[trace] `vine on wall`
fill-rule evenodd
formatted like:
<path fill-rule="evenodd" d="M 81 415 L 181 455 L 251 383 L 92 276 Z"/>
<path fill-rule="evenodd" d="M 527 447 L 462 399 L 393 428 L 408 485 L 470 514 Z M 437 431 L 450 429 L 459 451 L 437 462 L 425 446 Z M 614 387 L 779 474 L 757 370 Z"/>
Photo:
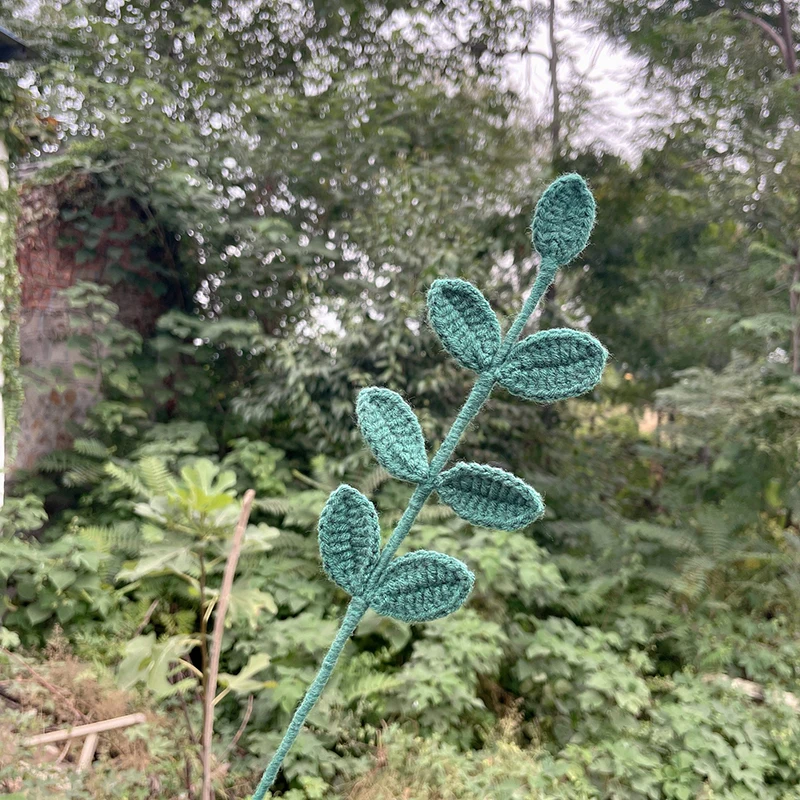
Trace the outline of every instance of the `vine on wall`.
<path fill-rule="evenodd" d="M 14 458 L 16 447 L 16 432 L 23 402 L 23 389 L 19 366 L 20 362 L 19 313 L 21 284 L 16 262 L 16 239 L 17 199 L 15 190 L 0 177 L 0 302 L 3 312 L 0 321 L 0 342 L 2 347 L 3 393 L 6 439 L 6 454 L 9 461 Z M 6 165 L 0 163 L 0 170 L 7 169 Z"/>
<path fill-rule="evenodd" d="M 22 156 L 28 151 L 31 141 L 29 127 L 38 125 L 30 94 L 21 88 L 12 74 L 0 75 L 0 173 L 0 224 L 0 297 L 2 312 L 0 316 L 0 347 L 2 351 L 3 389 L 7 462 L 14 458 L 16 433 L 23 400 L 23 391 L 20 369 L 19 314 L 21 285 L 16 259 L 16 225 L 18 214 L 18 203 L 16 191 L 8 179 L 8 156 Z"/>

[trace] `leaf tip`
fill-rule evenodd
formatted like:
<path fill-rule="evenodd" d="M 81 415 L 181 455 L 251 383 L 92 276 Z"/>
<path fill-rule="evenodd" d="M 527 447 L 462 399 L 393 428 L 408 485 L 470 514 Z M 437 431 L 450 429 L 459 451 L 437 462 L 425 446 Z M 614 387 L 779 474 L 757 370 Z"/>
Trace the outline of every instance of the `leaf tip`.
<path fill-rule="evenodd" d="M 596 208 L 594 199 L 584 179 L 575 172 L 558 177 L 545 191 L 537 204 L 532 223 L 533 233 L 532 240 L 536 249 L 544 259 L 552 260 L 557 266 L 563 266 L 572 260 L 587 246 L 590 234 L 595 222 Z"/>
<path fill-rule="evenodd" d="M 381 466 L 394 477 L 411 482 L 420 482 L 427 477 L 429 468 L 424 439 L 420 425 L 412 410 L 400 394 L 384 387 L 369 387 L 360 391 L 356 401 L 356 414 L 359 427 L 367 443 Z"/>
<path fill-rule="evenodd" d="M 480 373 L 489 368 L 501 344 L 500 325 L 486 298 L 474 285 L 461 279 L 445 278 L 434 281 L 427 294 L 428 321 L 447 351 L 463 366 Z"/>

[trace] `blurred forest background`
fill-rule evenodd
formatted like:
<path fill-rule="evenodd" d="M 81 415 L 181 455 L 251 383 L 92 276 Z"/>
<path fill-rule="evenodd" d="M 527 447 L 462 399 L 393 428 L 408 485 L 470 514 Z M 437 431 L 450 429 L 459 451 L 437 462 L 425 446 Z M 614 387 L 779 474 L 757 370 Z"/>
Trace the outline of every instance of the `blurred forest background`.
<path fill-rule="evenodd" d="M 61 296 L 71 311 L 64 339 L 79 356 L 74 369 L 98 387 L 96 402 L 65 445 L 14 476 L 0 518 L 0 792 L 16 798 L 201 798 L 203 700 L 215 606 L 241 496 L 252 487 L 256 498 L 226 621 L 214 722 L 213 790 L 219 798 L 247 798 L 333 636 L 348 599 L 320 571 L 315 525 L 327 493 L 345 479 L 373 498 L 388 529 L 412 491 L 376 470 L 354 424 L 354 399 L 362 386 L 385 385 L 409 398 L 435 447 L 471 387 L 424 323 L 425 290 L 436 277 L 460 276 L 477 284 L 504 320 L 517 311 L 537 269 L 528 229 L 536 197 L 555 175 L 576 170 L 588 180 L 598 203 L 598 220 L 589 249 L 558 278 L 533 326 L 589 328 L 612 353 L 603 381 L 590 396 L 549 407 L 534 407 L 499 391 L 462 442 L 457 455 L 511 469 L 546 494 L 546 518 L 515 534 L 474 528 L 432 502 L 416 524 L 412 544 L 453 554 L 475 570 L 477 585 L 466 607 L 445 620 L 414 627 L 370 614 L 363 621 L 274 789 L 290 800 L 799 800 L 800 782 L 800 93 L 795 37 L 800 35 L 800 3 L 747 0 L 594 0 L 574 4 L 488 0 L 4 1 L 2 23 L 36 50 L 36 59 L 0 66 L 0 132 L 12 156 L 12 184 L 60 185 L 60 213 L 79 263 L 102 249 L 109 264 L 100 283 L 78 282 Z M 24 745 L 24 735 L 144 710 L 148 722 L 101 738 L 93 769 L 74 772 L 78 744 L 53 756 Z M 6 266 L 6 400 L 11 441 L 24 385 L 62 385 L 72 377 L 14 365 L 13 313 L 20 289 Z M 113 288 L 135 279 L 153 295 L 159 318 L 147 336 L 128 325 Z M 134 278 L 113 259 L 131 241 L 156 243 L 138 253 Z M 614 94 L 595 77 L 610 58 L 627 73 Z M 21 194 L 5 193 L 4 210 L 25 215 Z M 123 230 L 95 212 L 123 208 Z"/>

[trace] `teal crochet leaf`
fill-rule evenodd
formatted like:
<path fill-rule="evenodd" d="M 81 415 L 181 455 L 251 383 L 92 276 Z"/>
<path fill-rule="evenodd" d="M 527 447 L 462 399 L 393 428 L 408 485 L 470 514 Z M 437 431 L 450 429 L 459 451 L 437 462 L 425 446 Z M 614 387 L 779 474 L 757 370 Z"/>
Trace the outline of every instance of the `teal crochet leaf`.
<path fill-rule="evenodd" d="M 489 367 L 501 344 L 501 334 L 499 322 L 487 301 L 478 289 L 468 282 L 458 279 L 440 279 L 435 281 L 428 292 L 427 299 L 429 321 L 446 349 L 462 365 L 479 373 Z"/>
<path fill-rule="evenodd" d="M 592 195 L 583 179 L 578 174 L 567 174 L 555 180 L 545 191 L 537 204 L 532 224 L 534 246 L 544 259 L 552 260 L 558 267 L 566 264 L 576 257 L 586 246 L 595 221 L 596 206 Z"/>
<path fill-rule="evenodd" d="M 464 603 L 473 586 L 474 576 L 462 562 L 450 556 L 436 552 L 422 550 L 407 554 L 391 562 L 384 573 L 379 587 L 370 601 L 372 608 L 380 614 L 411 623 L 428 621 L 446 616 L 455 611 Z"/>
<path fill-rule="evenodd" d="M 354 596 L 359 596 L 365 588 L 372 570 L 378 559 L 380 547 L 380 530 L 377 513 L 369 499 L 351 486 L 344 484 L 337 488 L 329 497 L 319 519 L 319 543 L 323 566 L 326 573 L 334 582 Z"/>
<path fill-rule="evenodd" d="M 516 344 L 498 372 L 497 380 L 513 394 L 542 403 L 552 403 L 563 399 L 580 395 L 590 390 L 600 381 L 608 354 L 602 344 L 595 338 L 587 333 L 561 328 L 556 328 L 537 333 Z"/>
<path fill-rule="evenodd" d="M 452 508 L 462 518 L 475 525 L 509 531 L 524 527 L 542 515 L 545 506 L 539 493 L 519 478 L 501 469 L 475 463 L 459 463 L 439 477 L 437 488 L 441 500 Z"/>
<path fill-rule="evenodd" d="M 423 435 L 418 421 L 412 410 L 398 393 L 384 388 L 371 387 L 360 392 L 357 399 L 356 408 L 358 423 L 363 436 L 380 465 L 394 477 L 411 482 L 420 482 L 427 476 L 428 462 Z"/>

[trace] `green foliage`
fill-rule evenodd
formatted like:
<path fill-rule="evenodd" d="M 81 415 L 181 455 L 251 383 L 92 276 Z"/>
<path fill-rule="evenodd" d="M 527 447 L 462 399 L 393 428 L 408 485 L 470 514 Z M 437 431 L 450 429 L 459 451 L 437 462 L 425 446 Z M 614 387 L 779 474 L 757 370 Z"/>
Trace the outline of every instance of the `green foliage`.
<path fill-rule="evenodd" d="M 583 129 L 556 166 L 537 158 L 542 129 L 503 72 L 537 22 L 538 8 L 495 3 L 258 5 L 242 15 L 225 5 L 110 3 L 40 4 L 13 21 L 41 51 L 35 112 L 61 120 L 58 150 L 36 179 L 78 175 L 92 187 L 59 210 L 83 262 L 109 234 L 96 210 L 116 204 L 129 222 L 108 244 L 108 280 L 146 284 L 170 307 L 146 341 L 120 324 L 105 289 L 80 284 L 66 295 L 76 371 L 98 385 L 102 396 L 68 448 L 45 457 L 31 475 L 19 475 L 0 517 L 0 645 L 18 652 L 38 652 L 58 624 L 79 656 L 112 671 L 169 717 L 197 725 L 206 613 L 214 609 L 239 498 L 248 487 L 258 492 L 223 639 L 215 757 L 226 776 L 216 781 L 217 796 L 244 797 L 281 735 L 337 628 L 349 598 L 321 575 L 315 526 L 329 494 L 344 480 L 358 488 L 371 512 L 358 534 L 387 535 L 412 491 L 388 476 L 423 479 L 424 443 L 436 449 L 472 382 L 441 350 L 484 372 L 497 352 L 497 333 L 534 269 L 525 230 L 535 189 L 555 169 L 585 174 L 598 202 L 598 225 L 579 213 L 571 240 L 550 237 L 545 209 L 532 224 L 539 251 L 559 261 L 592 236 L 583 268 L 563 271 L 530 329 L 592 329 L 615 357 L 592 393 L 554 408 L 525 406 L 501 391 L 462 440 L 458 458 L 512 473 L 547 497 L 547 512 L 531 530 L 505 532 L 479 527 L 499 521 L 430 503 L 420 511 L 413 546 L 450 555 L 476 576 L 462 612 L 419 628 L 371 612 L 364 618 L 275 789 L 292 800 L 354 796 L 354 800 L 468 798 L 574 800 L 796 800 L 800 674 L 798 384 L 793 361 L 798 217 L 797 95 L 781 54 L 747 14 L 781 31 L 774 7 L 764 3 L 594 1 L 581 7 L 643 60 L 649 84 L 682 116 L 655 134 L 636 164 L 574 143 L 595 138 Z M 381 411 L 358 420 L 381 467 L 377 470 L 353 423 L 353 399 L 372 384 L 410 399 L 422 427 L 410 460 L 399 463 Z M 139 774 L 101 756 L 96 785 L 70 785 L 38 768 L 3 764 L 0 781 L 24 777 L 33 792 L 88 798 L 145 795 Z M 15 159 L 44 132 L 13 72 L 2 72 L 0 94 Z M 154 725 L 141 730 L 160 755 L 156 796 L 185 792 L 185 764 L 174 764 L 176 747 L 194 758 L 193 745 Z M 505 387 L 544 400 L 521 343 L 523 368 Z M 421 324 L 425 287 L 444 273 L 484 286 L 494 309 L 465 281 L 436 282 L 428 295 L 430 328 Z M 234 749 L 227 750 L 253 696 L 252 715 Z M 410 428 L 403 401 L 392 400 L 405 436 Z M 136 274 L 120 265 L 122 246 L 131 247 Z M 59 384 L 76 376 L 51 373 L 34 378 Z"/>
<path fill-rule="evenodd" d="M 415 737 L 393 727 L 386 734 L 381 743 L 386 755 L 386 767 L 374 777 L 366 778 L 357 786 L 353 800 L 391 800 L 405 793 L 410 800 L 537 800 L 547 796 L 538 792 L 537 783 L 540 769 L 536 752 L 523 750 L 510 738 L 498 738 L 482 751 L 462 752 L 439 737 Z"/>
<path fill-rule="evenodd" d="M 8 165 L 0 157 L 0 310 L 0 362 L 2 366 L 2 376 L 0 382 L 3 404 L 5 438 L 8 461 L 15 453 L 16 432 L 23 401 L 23 390 L 20 372 L 19 311 L 21 285 L 16 262 L 15 234 L 18 210 L 16 190 L 3 182 L 8 176 Z M 6 88 L 6 78 L 0 74 L 0 120 L 7 110 L 3 95 Z"/>

